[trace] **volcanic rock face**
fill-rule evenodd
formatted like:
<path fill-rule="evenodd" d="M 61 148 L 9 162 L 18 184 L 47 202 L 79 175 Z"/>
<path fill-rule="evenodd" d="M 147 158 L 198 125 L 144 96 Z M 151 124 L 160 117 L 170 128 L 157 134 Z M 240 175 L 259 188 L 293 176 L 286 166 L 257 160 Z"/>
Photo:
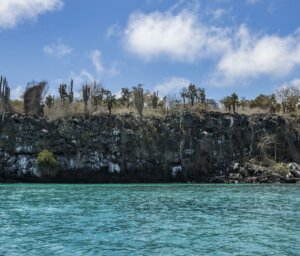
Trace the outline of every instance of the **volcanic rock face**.
<path fill-rule="evenodd" d="M 9 116 L 0 125 L 0 180 L 44 181 L 48 179 L 39 175 L 36 165 L 36 159 L 39 153 L 45 149 L 52 151 L 59 163 L 59 172 L 54 181 L 91 182 L 158 182 L 181 181 L 203 181 L 216 180 L 216 177 L 237 177 L 245 176 L 245 168 L 241 166 L 249 159 L 262 159 L 262 152 L 258 148 L 258 144 L 263 136 L 272 135 L 277 141 L 268 145 L 263 153 L 271 159 L 287 163 L 300 163 L 300 125 L 299 120 L 272 115 L 254 115 L 250 116 L 215 113 L 192 113 L 184 111 L 180 113 L 168 115 L 163 118 L 147 118 L 142 121 L 130 115 L 118 116 L 112 116 L 112 125 L 107 115 L 84 117 L 73 117 L 49 122 L 45 119 L 18 115 Z M 294 174 L 299 175 L 295 164 L 290 168 Z"/>

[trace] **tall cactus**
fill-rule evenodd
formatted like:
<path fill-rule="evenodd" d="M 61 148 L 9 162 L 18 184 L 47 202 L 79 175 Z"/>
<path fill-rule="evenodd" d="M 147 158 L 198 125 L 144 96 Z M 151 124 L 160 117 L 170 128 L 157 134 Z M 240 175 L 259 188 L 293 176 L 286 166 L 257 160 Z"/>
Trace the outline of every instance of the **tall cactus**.
<path fill-rule="evenodd" d="M 71 79 L 69 91 L 68 95 L 69 103 L 71 104 L 72 103 L 74 99 L 73 86 L 73 79 Z"/>
<path fill-rule="evenodd" d="M 83 85 L 82 88 L 82 95 L 84 103 L 84 113 L 87 113 L 88 111 L 87 107 L 89 99 L 90 99 L 91 90 L 91 86 L 87 84 L 85 85 Z"/>
<path fill-rule="evenodd" d="M 67 90 L 67 86 L 64 82 L 63 84 L 60 84 L 59 87 L 59 91 L 61 102 L 61 107 L 64 107 L 66 98 L 68 97 Z"/>
<path fill-rule="evenodd" d="M 105 93 L 106 96 L 105 101 L 106 102 L 109 113 L 109 126 L 112 127 L 112 121 L 111 114 L 112 108 L 116 101 L 116 96 L 111 93 L 111 91 L 107 90 Z"/>
<path fill-rule="evenodd" d="M 134 98 L 134 100 L 135 106 L 140 116 L 141 120 L 142 120 L 143 115 L 144 101 L 144 96 L 143 91 L 142 84 L 138 84 L 138 86 L 133 88 Z"/>
<path fill-rule="evenodd" d="M 70 105 L 74 100 L 73 86 L 74 84 L 73 79 L 71 79 L 70 85 L 69 89 L 66 83 L 60 84 L 59 87 L 59 92 L 61 100 L 61 106 L 63 107 L 65 106 L 65 102 L 68 98 Z"/>
<path fill-rule="evenodd" d="M 9 111 L 10 93 L 10 89 L 8 85 L 8 83 L 6 77 L 2 77 L 1 75 L 0 80 L 0 100 L 3 110 L 3 114 L 2 118 L 4 118 L 5 112 Z"/>
<path fill-rule="evenodd" d="M 55 97 L 51 95 L 48 95 L 46 98 L 46 105 L 50 110 L 54 105 L 54 103 Z"/>
<path fill-rule="evenodd" d="M 154 92 L 152 96 L 152 105 L 153 109 L 156 109 L 158 105 L 159 98 L 158 94 L 158 90 L 157 92 Z"/>

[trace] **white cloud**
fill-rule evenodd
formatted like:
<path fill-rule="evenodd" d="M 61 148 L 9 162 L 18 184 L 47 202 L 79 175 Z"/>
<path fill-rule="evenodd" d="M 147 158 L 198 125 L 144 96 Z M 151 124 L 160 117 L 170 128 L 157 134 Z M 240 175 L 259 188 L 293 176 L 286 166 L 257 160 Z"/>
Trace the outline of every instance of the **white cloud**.
<path fill-rule="evenodd" d="M 131 15 L 125 32 L 125 48 L 130 52 L 148 61 L 161 56 L 167 57 L 173 60 L 185 62 L 192 62 L 202 57 L 221 52 L 223 49 L 228 47 L 228 39 L 224 35 L 224 31 L 213 27 L 207 27 L 198 22 L 198 16 L 193 12 L 185 9 L 174 15 L 172 12 L 154 12 L 149 14 L 145 14 L 141 12 L 136 12 Z"/>
<path fill-rule="evenodd" d="M 23 87 L 19 85 L 20 86 L 17 86 L 11 89 L 11 93 L 10 94 L 12 99 L 21 99 L 21 98 L 23 95 L 25 91 L 25 87 L 24 89 Z"/>
<path fill-rule="evenodd" d="M 25 20 L 32 19 L 36 19 L 40 15 L 46 12 L 60 9 L 63 5 L 63 0 L 0 0 L 0 28 L 6 29 L 15 27 L 19 23 Z"/>
<path fill-rule="evenodd" d="M 70 46 L 66 45 L 59 41 L 58 42 L 51 45 L 45 45 L 43 48 L 44 53 L 46 53 L 46 54 L 60 58 L 71 54 L 73 51 L 73 50 Z"/>
<path fill-rule="evenodd" d="M 93 50 L 92 52 L 91 50 L 90 57 L 95 68 L 97 72 L 97 73 L 101 73 L 105 70 L 103 65 L 102 63 L 101 56 L 101 52 L 98 50 Z"/>
<path fill-rule="evenodd" d="M 296 87 L 300 89 L 300 78 L 297 78 L 292 80 L 287 82 L 286 82 L 279 86 L 279 88 L 282 88 L 291 86 Z"/>
<path fill-rule="evenodd" d="M 277 77 L 286 77 L 300 67 L 300 29 L 291 35 L 282 36 L 275 34 L 258 33 L 250 31 L 244 24 L 239 27 L 218 27 L 210 26 L 202 21 L 196 13 L 189 9 L 183 9 L 175 14 L 174 11 L 160 12 L 157 11 L 147 14 L 140 12 L 134 12 L 130 17 L 124 35 L 125 49 L 131 53 L 146 61 L 151 61 L 163 57 L 174 61 L 185 62 L 194 62 L 204 58 L 213 60 L 216 65 L 214 70 L 208 77 L 208 83 L 216 85 L 233 85 L 245 83 L 251 79 L 264 76 Z M 219 17 L 223 15 L 224 11 L 220 10 L 215 13 L 209 13 L 214 17 Z"/>
<path fill-rule="evenodd" d="M 160 96 L 161 95 L 163 96 L 171 94 L 174 95 L 178 94 L 182 88 L 187 87 L 190 83 L 191 82 L 187 79 L 182 77 L 171 77 L 163 82 L 158 84 L 154 87 L 154 91 L 158 91 Z"/>
<path fill-rule="evenodd" d="M 137 12 L 131 15 L 125 32 L 125 41 L 127 50 L 147 60 L 153 59 L 162 55 L 174 60 L 185 61 L 193 61 L 199 57 L 199 52 L 203 46 L 205 36 L 205 32 L 197 25 L 196 16 L 188 11 L 183 11 L 175 15 L 168 13 L 154 12 L 149 14 L 145 14 L 141 12 Z"/>
<path fill-rule="evenodd" d="M 118 67 L 117 69 L 118 63 L 119 62 L 113 62 L 111 66 L 108 68 L 105 67 L 103 63 L 101 58 L 102 56 L 102 54 L 100 50 L 94 50 L 90 52 L 90 58 L 99 76 L 100 75 L 107 74 L 113 76 L 119 74 Z"/>
<path fill-rule="evenodd" d="M 269 35 L 257 36 L 250 33 L 246 26 L 241 26 L 237 33 L 234 35 L 234 39 L 230 50 L 224 53 L 218 64 L 217 69 L 225 78 L 236 79 L 254 78 L 259 76 L 266 75 L 281 77 L 287 76 L 289 74 L 296 68 L 300 66 L 300 31 L 286 37 L 282 37 L 275 35 Z"/>

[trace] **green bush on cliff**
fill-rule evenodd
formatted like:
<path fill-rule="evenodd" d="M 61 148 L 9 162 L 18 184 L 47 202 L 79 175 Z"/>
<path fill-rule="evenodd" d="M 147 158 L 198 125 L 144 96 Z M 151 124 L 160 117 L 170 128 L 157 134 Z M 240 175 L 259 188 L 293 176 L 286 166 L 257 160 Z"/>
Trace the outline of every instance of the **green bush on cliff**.
<path fill-rule="evenodd" d="M 289 174 L 290 173 L 287 164 L 281 163 L 276 163 L 276 165 L 274 165 L 274 168 L 277 173 L 283 176 L 285 176 Z"/>
<path fill-rule="evenodd" d="M 41 176 L 48 176 L 52 177 L 56 175 L 57 174 L 58 162 L 55 158 L 53 154 L 53 153 L 48 150 L 42 150 L 44 151 L 40 152 L 37 158 L 37 164 L 38 172 L 39 172 Z"/>

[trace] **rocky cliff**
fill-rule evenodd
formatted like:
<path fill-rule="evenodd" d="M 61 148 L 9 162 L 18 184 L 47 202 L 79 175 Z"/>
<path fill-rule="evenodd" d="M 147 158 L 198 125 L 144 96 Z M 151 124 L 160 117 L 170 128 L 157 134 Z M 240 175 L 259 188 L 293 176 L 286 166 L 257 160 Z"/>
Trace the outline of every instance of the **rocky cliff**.
<path fill-rule="evenodd" d="M 0 181 L 43 181 L 66 182 L 158 182 L 191 181 L 201 182 L 214 181 L 261 181 L 263 176 L 269 182 L 271 177 L 276 181 L 297 180 L 298 171 L 296 162 L 300 163 L 300 120 L 273 115 L 253 115 L 249 116 L 233 114 L 211 113 L 202 112 L 197 114 L 184 111 L 176 114 L 171 114 L 161 118 L 145 118 L 142 122 L 132 115 L 114 116 L 110 119 L 107 115 L 84 117 L 72 117 L 62 120 L 49 121 L 45 119 L 19 115 L 7 116 L 4 122 L 0 123 Z M 36 168 L 36 160 L 39 153 L 45 149 L 51 150 L 59 163 L 59 171 L 55 177 L 42 177 Z M 295 162 L 287 173 L 276 173 L 271 170 L 260 165 L 248 164 L 254 161 L 259 162 L 266 156 L 276 162 L 290 163 Z M 276 140 L 265 147 L 263 152 L 259 144 L 265 135 L 272 135 Z"/>

